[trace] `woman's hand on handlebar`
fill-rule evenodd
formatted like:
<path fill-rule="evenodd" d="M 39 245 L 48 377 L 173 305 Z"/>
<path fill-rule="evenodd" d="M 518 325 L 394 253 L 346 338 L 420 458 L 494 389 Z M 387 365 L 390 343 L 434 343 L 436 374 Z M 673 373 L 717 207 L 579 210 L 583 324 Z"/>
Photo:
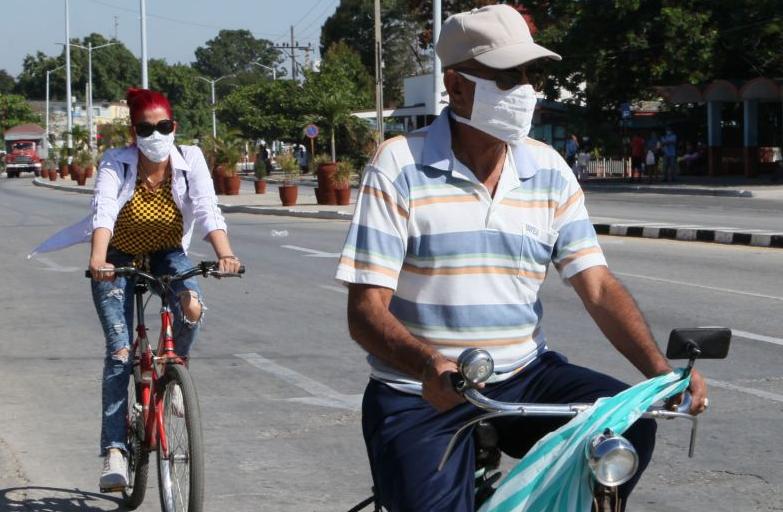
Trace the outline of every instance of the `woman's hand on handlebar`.
<path fill-rule="evenodd" d="M 113 270 L 115 267 L 114 265 L 105 261 L 106 260 L 100 261 L 91 259 L 89 263 L 89 269 L 93 279 L 99 281 L 112 281 L 115 277 Z"/>
<path fill-rule="evenodd" d="M 444 412 L 466 401 L 454 388 L 450 375 L 457 372 L 457 363 L 442 356 L 438 355 L 428 360 L 422 375 L 422 397 L 440 412 Z"/>
<path fill-rule="evenodd" d="M 230 273 L 235 274 L 239 273 L 241 265 L 241 261 L 235 256 L 231 255 L 229 256 L 225 256 L 219 257 L 218 266 L 218 271 L 222 273 Z"/>

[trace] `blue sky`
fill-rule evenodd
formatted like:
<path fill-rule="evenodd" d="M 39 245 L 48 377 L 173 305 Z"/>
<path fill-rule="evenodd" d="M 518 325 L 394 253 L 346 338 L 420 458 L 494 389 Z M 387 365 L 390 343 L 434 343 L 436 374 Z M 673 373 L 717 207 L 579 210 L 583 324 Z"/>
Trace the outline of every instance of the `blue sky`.
<path fill-rule="evenodd" d="M 257 37 L 280 43 L 290 42 L 290 25 L 294 25 L 296 38 L 300 44 L 312 43 L 313 47 L 317 47 L 323 22 L 335 11 L 340 0 L 146 0 L 147 14 L 148 53 L 150 58 L 163 58 L 172 63 L 179 62 L 188 63 L 194 61 L 194 50 L 216 35 L 220 29 L 248 29 Z M 54 44 L 65 40 L 65 0 L 0 0 L 2 11 L 0 18 L 0 39 L 2 46 L 0 53 L 0 68 L 15 76 L 21 71 L 24 57 L 39 50 L 49 55 L 59 54 L 61 48 Z M 113 38 L 115 27 L 115 15 L 118 23 L 117 36 L 135 55 L 140 55 L 139 0 L 70 0 L 70 26 L 72 38 L 81 38 L 94 31 Z"/>

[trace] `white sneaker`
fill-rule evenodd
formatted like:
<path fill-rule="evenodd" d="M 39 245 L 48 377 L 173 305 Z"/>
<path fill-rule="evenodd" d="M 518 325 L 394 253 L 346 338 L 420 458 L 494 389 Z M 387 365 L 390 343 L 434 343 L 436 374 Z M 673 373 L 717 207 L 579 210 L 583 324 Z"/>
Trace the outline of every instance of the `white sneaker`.
<path fill-rule="evenodd" d="M 100 479 L 99 486 L 102 492 L 122 491 L 128 485 L 127 468 L 127 461 L 124 453 L 118 449 L 110 449 L 104 460 L 104 464 Z"/>
<path fill-rule="evenodd" d="M 185 415 L 183 398 L 180 386 L 177 384 L 173 384 L 171 391 L 170 398 L 171 408 L 174 415 L 182 419 Z"/>

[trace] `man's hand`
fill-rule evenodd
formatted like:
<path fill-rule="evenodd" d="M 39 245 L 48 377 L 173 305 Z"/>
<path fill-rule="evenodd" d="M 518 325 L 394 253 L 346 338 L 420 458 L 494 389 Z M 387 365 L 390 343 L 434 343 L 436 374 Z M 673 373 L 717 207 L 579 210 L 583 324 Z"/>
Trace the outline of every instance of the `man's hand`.
<path fill-rule="evenodd" d="M 707 388 L 706 383 L 702 375 L 694 368 L 691 371 L 691 379 L 689 389 L 692 401 L 690 406 L 689 413 L 694 416 L 700 414 L 706 410 L 708 402 L 707 393 Z M 683 395 L 679 394 L 668 400 L 666 405 L 671 409 L 675 409 L 682 401 Z"/>
<path fill-rule="evenodd" d="M 444 412 L 456 406 L 465 401 L 461 395 L 455 391 L 451 381 L 450 375 L 457 372 L 457 366 L 455 362 L 439 355 L 434 357 L 426 364 L 422 377 L 422 397 L 440 412 Z"/>

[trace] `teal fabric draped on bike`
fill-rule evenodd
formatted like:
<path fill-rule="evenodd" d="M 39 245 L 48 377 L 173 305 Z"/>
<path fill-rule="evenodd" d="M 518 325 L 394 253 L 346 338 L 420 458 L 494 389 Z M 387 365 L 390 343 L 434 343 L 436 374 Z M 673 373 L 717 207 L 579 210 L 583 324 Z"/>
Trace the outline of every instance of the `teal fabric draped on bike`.
<path fill-rule="evenodd" d="M 614 396 L 600 399 L 591 407 L 557 430 L 542 438 L 506 476 L 491 499 L 483 504 L 478 512 L 570 512 L 589 511 L 593 497 L 592 477 L 585 455 L 587 442 L 608 427 L 618 434 L 622 433 L 631 425 L 654 403 L 680 393 L 687 388 L 691 377 L 682 378 L 684 370 L 680 370 L 645 381 Z"/>

